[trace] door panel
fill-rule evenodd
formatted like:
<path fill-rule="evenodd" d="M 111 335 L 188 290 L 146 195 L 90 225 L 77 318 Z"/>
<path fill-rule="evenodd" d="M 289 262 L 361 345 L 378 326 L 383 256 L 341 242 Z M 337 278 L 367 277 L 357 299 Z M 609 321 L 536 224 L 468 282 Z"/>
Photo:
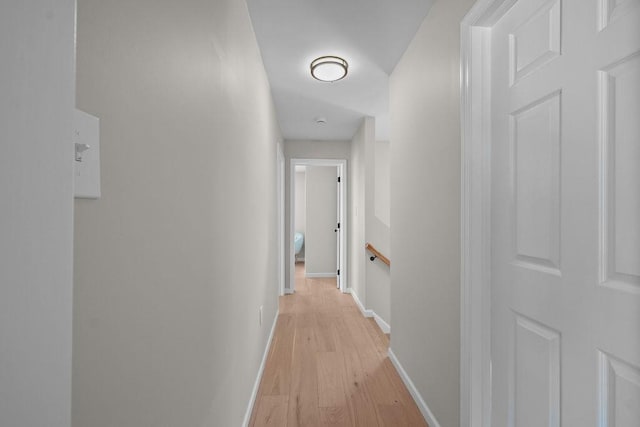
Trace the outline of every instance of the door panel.
<path fill-rule="evenodd" d="M 603 160 L 602 169 L 604 184 L 602 197 L 604 204 L 601 214 L 603 218 L 602 231 L 603 259 L 601 280 L 606 285 L 623 288 L 631 292 L 640 291 L 640 266 L 637 261 L 640 257 L 640 195 L 637 186 L 628 186 L 629 182 L 640 183 L 640 121 L 636 113 L 640 110 L 640 54 L 636 53 L 600 71 L 600 109 L 603 132 L 602 137 Z"/>
<path fill-rule="evenodd" d="M 638 403 L 640 399 L 640 373 L 639 369 L 600 351 L 599 355 L 600 361 L 600 408 L 599 421 L 601 426 L 636 426 L 640 418 L 640 407 Z"/>
<path fill-rule="evenodd" d="M 559 426 L 640 427 L 640 228 L 640 0 L 518 0 L 492 28 L 491 35 L 492 216 L 491 221 L 491 322 L 492 410 L 494 426 Z"/>
<path fill-rule="evenodd" d="M 524 427 L 553 426 L 558 427 L 560 419 L 560 333 L 521 315 L 514 314 L 515 332 L 512 351 L 510 395 L 511 402 L 510 424 Z"/>
<path fill-rule="evenodd" d="M 548 4 L 533 14 L 533 16 L 509 34 L 510 50 L 510 79 L 512 86 L 525 76 L 533 72 L 560 55 L 561 48 L 560 39 L 561 18 L 560 9 L 560 0 L 557 0 Z"/>
<path fill-rule="evenodd" d="M 559 178 L 560 166 L 560 109 L 561 93 L 557 91 L 552 94 L 539 99 L 511 114 L 511 149 L 514 153 L 514 193 L 512 197 L 515 202 L 515 241 L 516 252 L 515 257 L 519 262 L 520 266 L 560 275 L 560 182 Z"/>

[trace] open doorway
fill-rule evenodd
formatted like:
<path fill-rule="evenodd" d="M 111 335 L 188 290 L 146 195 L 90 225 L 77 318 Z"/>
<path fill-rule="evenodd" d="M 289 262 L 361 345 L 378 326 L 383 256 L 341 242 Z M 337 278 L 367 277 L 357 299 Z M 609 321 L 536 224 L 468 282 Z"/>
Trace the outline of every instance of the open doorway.
<path fill-rule="evenodd" d="M 285 291 L 292 294 L 295 289 L 296 266 L 300 275 L 300 270 L 304 265 L 304 275 L 309 278 L 336 277 L 337 286 L 343 293 L 347 289 L 346 274 L 346 160 L 320 159 L 291 159 L 290 170 L 290 210 L 289 257 L 290 275 L 289 288 Z"/>

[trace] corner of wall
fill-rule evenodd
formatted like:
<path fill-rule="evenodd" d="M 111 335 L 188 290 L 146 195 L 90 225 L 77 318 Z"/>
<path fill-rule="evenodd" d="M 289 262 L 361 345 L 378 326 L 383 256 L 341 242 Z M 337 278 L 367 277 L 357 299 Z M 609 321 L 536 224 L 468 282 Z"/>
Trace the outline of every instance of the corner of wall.
<path fill-rule="evenodd" d="M 460 98 L 459 94 L 460 44 L 460 22 L 475 0 L 436 1 L 390 77 L 391 155 L 391 251 L 393 255 L 391 310 L 393 314 L 393 350 L 400 359 L 408 375 L 442 425 L 458 425 L 460 418 L 460 219 Z M 421 191 L 415 191 L 418 184 Z"/>

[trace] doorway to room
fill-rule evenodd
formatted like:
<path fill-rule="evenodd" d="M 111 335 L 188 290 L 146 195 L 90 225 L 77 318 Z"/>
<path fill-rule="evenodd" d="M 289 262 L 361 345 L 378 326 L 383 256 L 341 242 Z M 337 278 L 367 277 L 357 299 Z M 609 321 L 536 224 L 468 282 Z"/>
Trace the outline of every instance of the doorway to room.
<path fill-rule="evenodd" d="M 289 285 L 285 293 L 293 293 L 295 289 L 295 276 L 300 274 L 300 269 L 304 266 L 304 275 L 308 278 L 320 278 L 335 277 L 337 286 L 343 293 L 347 289 L 346 278 L 346 160 L 320 159 L 291 159 L 290 170 L 289 260 Z"/>

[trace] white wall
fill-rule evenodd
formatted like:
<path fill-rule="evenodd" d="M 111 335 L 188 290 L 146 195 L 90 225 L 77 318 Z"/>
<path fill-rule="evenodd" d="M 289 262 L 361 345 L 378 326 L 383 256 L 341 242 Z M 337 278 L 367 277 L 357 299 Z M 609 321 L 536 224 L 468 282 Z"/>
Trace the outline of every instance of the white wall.
<path fill-rule="evenodd" d="M 337 270 L 337 235 L 334 231 L 337 223 L 337 168 L 329 166 L 307 166 L 306 181 L 306 194 L 307 232 L 305 246 L 305 269 L 307 275 L 335 275 Z"/>
<path fill-rule="evenodd" d="M 277 306 L 276 142 L 280 139 L 269 86 L 244 1 L 169 0 L 78 0 L 78 107 L 101 118 L 102 199 L 76 201 L 76 223 L 73 400 L 73 424 L 78 427 L 203 426 L 241 426 Z M 264 305 L 264 323 L 259 326 L 259 306 Z"/>
<path fill-rule="evenodd" d="M 306 219 L 307 215 L 306 206 L 307 202 L 306 197 L 306 172 L 300 172 L 296 171 L 295 176 L 295 204 L 294 208 L 295 212 L 295 219 L 294 228 L 296 232 L 306 234 Z"/>
<path fill-rule="evenodd" d="M 290 190 L 291 159 L 349 159 L 351 151 L 349 141 L 324 141 L 302 140 L 288 140 L 284 142 L 285 159 L 286 163 L 285 172 L 285 225 L 286 262 L 285 271 L 286 278 L 285 285 L 288 290 L 290 284 L 290 247 L 292 240 L 290 233 Z M 350 187 L 347 195 L 348 199 L 352 196 Z M 349 170 L 350 166 L 348 160 L 347 169 Z"/>
<path fill-rule="evenodd" d="M 349 141 L 326 141 L 304 140 L 286 140 L 284 144 L 285 150 L 285 156 L 288 161 L 293 158 L 312 159 L 349 159 L 351 150 Z"/>
<path fill-rule="evenodd" d="M 381 221 L 375 214 L 376 195 L 379 190 L 376 185 L 381 183 L 376 176 L 376 156 L 377 152 L 375 138 L 375 119 L 368 117 L 363 119 L 361 127 L 351 142 L 352 157 L 351 182 L 353 193 L 351 209 L 350 248 L 349 253 L 352 261 L 349 273 L 352 290 L 367 310 L 371 310 L 387 324 L 391 325 L 390 290 L 391 283 L 389 267 L 379 260 L 371 262 L 368 258 L 372 255 L 363 248 L 366 242 L 370 243 L 388 257 L 391 257 L 389 238 L 389 226 Z"/>
<path fill-rule="evenodd" d="M 69 427 L 71 418 L 72 283 L 73 259 L 73 159 L 72 128 L 75 82 L 74 27 L 75 2 L 71 0 L 49 1 L 33 0 L 28 2 L 3 2 L 0 11 L 0 196 L 2 207 L 0 211 L 0 425 L 10 427 Z"/>
<path fill-rule="evenodd" d="M 375 184 L 374 197 L 375 217 L 388 227 L 391 225 L 390 214 L 390 145 L 389 141 L 377 141 L 375 145 L 375 176 L 374 180 Z"/>
<path fill-rule="evenodd" d="M 384 149 L 380 150 L 378 146 L 385 143 L 377 143 L 374 138 L 366 140 L 366 180 L 367 184 L 366 193 L 366 226 L 365 230 L 366 240 L 372 244 L 386 256 L 392 259 L 392 252 L 390 246 L 390 229 L 389 222 L 382 221 L 376 212 L 376 206 L 381 204 L 383 217 L 387 214 L 384 210 L 387 195 L 384 191 L 389 191 L 389 171 L 384 168 L 389 165 L 389 159 L 383 157 Z M 391 315 L 390 295 L 391 282 L 390 267 L 378 260 L 372 261 L 366 261 L 367 298 L 367 308 L 371 309 L 387 324 L 391 324 Z M 382 176 L 378 176 L 378 172 L 382 172 Z M 377 200 L 383 198 L 382 203 Z M 389 221 L 388 216 L 385 220 Z"/>
<path fill-rule="evenodd" d="M 474 0 L 439 0 L 433 6 L 415 37 L 392 74 L 390 82 L 391 141 L 391 205 L 392 289 L 391 306 L 393 317 L 392 349 L 442 427 L 459 425 L 460 259 L 459 233 L 460 187 L 459 52 L 459 23 Z"/>
<path fill-rule="evenodd" d="M 374 311 L 376 315 L 389 325 L 391 325 L 392 319 L 391 305 L 390 301 L 391 295 L 391 278 L 390 267 L 377 259 L 372 262 L 368 260 L 371 254 L 366 252 L 366 294 L 367 308 Z M 391 259 L 393 258 L 392 252 L 390 248 L 390 228 L 371 213 L 368 215 L 366 240 L 373 245 L 386 256 Z"/>
<path fill-rule="evenodd" d="M 365 260 L 367 255 L 364 248 L 366 242 L 365 235 L 365 215 L 366 209 L 365 202 L 366 180 L 365 172 L 366 168 L 365 152 L 366 140 L 374 140 L 375 122 L 373 118 L 368 117 L 363 119 L 362 124 L 351 142 L 351 164 L 349 170 L 349 178 L 351 198 L 349 204 L 349 224 L 348 231 L 349 237 L 348 241 L 349 267 L 348 272 L 349 278 L 348 282 L 351 290 L 366 308 L 367 304 L 366 297 L 366 267 Z"/>

